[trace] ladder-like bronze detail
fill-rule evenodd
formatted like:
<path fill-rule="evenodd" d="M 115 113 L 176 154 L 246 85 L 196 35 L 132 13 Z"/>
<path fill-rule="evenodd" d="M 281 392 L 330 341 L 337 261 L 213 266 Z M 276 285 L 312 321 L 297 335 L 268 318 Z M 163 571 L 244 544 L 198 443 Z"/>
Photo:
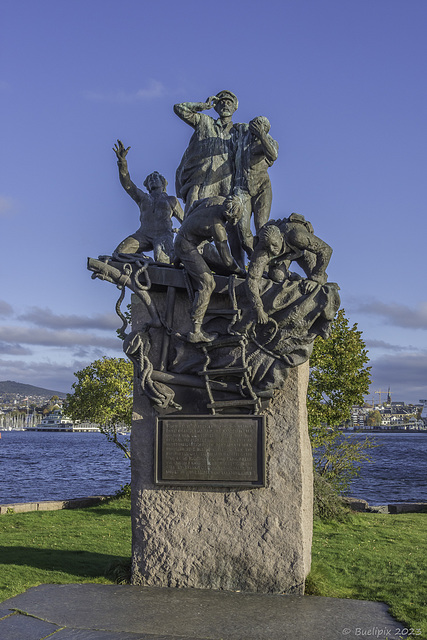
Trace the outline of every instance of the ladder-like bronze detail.
<path fill-rule="evenodd" d="M 246 359 L 246 347 L 248 340 L 243 336 L 237 334 L 233 336 L 227 336 L 222 339 L 216 340 L 211 343 L 205 343 L 200 346 L 205 356 L 205 361 L 203 369 L 198 375 L 204 376 L 205 384 L 209 400 L 207 404 L 208 410 L 209 408 L 214 416 L 217 411 L 237 407 L 247 408 L 252 413 L 259 411 L 260 402 L 253 390 L 250 380 L 250 376 L 251 372 Z M 227 345 L 235 345 L 240 347 L 241 351 L 241 365 L 222 368 L 209 368 L 211 360 L 209 353 L 212 349 L 219 348 Z M 217 400 L 214 398 L 212 386 L 217 377 L 222 379 L 230 377 L 238 379 L 237 387 L 241 396 L 239 399 L 227 400 Z"/>

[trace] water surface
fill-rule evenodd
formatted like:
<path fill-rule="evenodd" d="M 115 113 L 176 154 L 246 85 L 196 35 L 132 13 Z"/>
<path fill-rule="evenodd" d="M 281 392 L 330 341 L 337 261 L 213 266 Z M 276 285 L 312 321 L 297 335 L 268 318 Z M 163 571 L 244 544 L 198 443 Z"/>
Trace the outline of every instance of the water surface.
<path fill-rule="evenodd" d="M 0 503 L 26 502 L 48 500 L 61 500 L 94 495 L 113 495 L 124 484 L 130 481 L 130 469 L 128 461 L 115 445 L 109 442 L 102 433 L 79 433 L 7 431 L 1 433 L 0 448 Z"/>
<path fill-rule="evenodd" d="M 124 484 L 130 481 L 130 466 L 123 454 L 100 433 L 76 433 L 16 432 L 1 432 L 0 449 L 0 503 L 28 502 L 46 500 L 62 500 L 93 495 L 113 494 Z M 365 499 L 372 505 L 396 502 L 427 502 L 427 433 L 377 433 L 368 437 L 375 439 L 380 446 L 370 450 L 373 461 L 362 465 L 361 473 L 349 489 L 348 495 Z M 349 434 L 354 439 L 364 439 L 366 434 Z"/>

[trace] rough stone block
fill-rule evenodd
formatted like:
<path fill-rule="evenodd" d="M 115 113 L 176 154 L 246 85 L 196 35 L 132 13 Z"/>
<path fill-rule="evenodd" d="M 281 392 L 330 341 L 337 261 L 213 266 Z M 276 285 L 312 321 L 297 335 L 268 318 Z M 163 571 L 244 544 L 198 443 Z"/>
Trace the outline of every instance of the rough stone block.
<path fill-rule="evenodd" d="M 17 513 L 21 513 L 35 511 L 37 510 L 37 503 L 12 503 L 14 504 L 0 505 L 0 514 Z"/>
<path fill-rule="evenodd" d="M 154 448 L 155 412 L 146 397 L 134 394 L 134 419 L 131 438 L 132 460 L 133 584 L 143 585 L 203 588 L 250 592 L 303 594 L 304 581 L 310 569 L 312 530 L 312 457 L 306 418 L 306 394 L 308 379 L 308 363 L 291 370 L 284 389 L 276 391 L 267 411 L 266 463 L 267 469 L 267 487 L 246 490 L 196 487 L 165 488 L 154 485 Z"/>
<path fill-rule="evenodd" d="M 38 503 L 37 508 L 38 511 L 47 511 L 60 510 L 64 508 L 65 502 L 63 501 L 43 501 Z"/>
<path fill-rule="evenodd" d="M 362 499 L 350 497 L 343 497 L 342 500 L 346 506 L 348 506 L 351 510 L 359 512 L 363 512 L 368 510 L 369 506 L 367 501 Z"/>
<path fill-rule="evenodd" d="M 420 512 L 423 513 L 427 512 L 427 503 L 409 503 L 389 504 L 388 506 L 390 514 L 409 513 L 416 513 Z"/>
<path fill-rule="evenodd" d="M 367 511 L 371 513 L 377 513 L 386 514 L 390 513 L 389 509 L 389 505 L 378 505 L 374 506 L 368 506 L 368 507 Z"/>

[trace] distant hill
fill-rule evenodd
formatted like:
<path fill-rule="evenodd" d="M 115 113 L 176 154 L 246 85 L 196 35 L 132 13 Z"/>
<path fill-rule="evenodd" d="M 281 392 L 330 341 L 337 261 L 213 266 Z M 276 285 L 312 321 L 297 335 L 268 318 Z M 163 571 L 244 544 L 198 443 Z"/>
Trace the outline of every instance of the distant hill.
<path fill-rule="evenodd" d="M 24 396 L 42 396 L 49 399 L 56 394 L 60 398 L 65 398 L 67 394 L 63 392 L 51 390 L 13 381 L 0 381 L 0 396 L 7 394 L 18 394 Z"/>

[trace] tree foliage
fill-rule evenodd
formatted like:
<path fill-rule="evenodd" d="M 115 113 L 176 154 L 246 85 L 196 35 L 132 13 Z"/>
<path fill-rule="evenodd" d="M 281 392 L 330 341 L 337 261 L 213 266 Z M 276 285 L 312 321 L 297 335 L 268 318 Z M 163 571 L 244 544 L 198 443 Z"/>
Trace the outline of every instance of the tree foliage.
<path fill-rule="evenodd" d="M 331 485 L 332 488 L 339 493 L 344 493 L 349 487 L 353 478 L 359 475 L 362 462 L 371 460 L 369 450 L 378 445 L 373 440 L 367 437 L 362 440 L 357 440 L 337 430 L 332 430 L 324 436 L 322 444 L 318 445 L 314 452 L 314 464 L 316 472 Z"/>
<path fill-rule="evenodd" d="M 335 427 L 349 419 L 352 405 L 363 404 L 363 400 L 368 391 L 370 382 L 370 367 L 365 366 L 369 361 L 362 335 L 355 323 L 351 328 L 342 308 L 333 322 L 330 337 L 325 340 L 319 337 L 315 340 L 313 352 L 310 358 L 310 372 L 307 407 L 308 411 L 308 420 L 310 428 Z"/>
<path fill-rule="evenodd" d="M 126 457 L 130 458 L 129 445 L 118 438 L 118 431 L 121 425 L 130 426 L 132 417 L 133 371 L 133 366 L 131 362 L 123 358 L 111 358 L 103 357 L 74 374 L 79 380 L 72 385 L 73 393 L 67 395 L 66 404 L 66 411 L 72 420 L 90 421 L 99 425 L 100 431 L 123 451 Z"/>
<path fill-rule="evenodd" d="M 381 413 L 377 410 L 372 410 L 374 411 L 370 411 L 367 417 L 367 425 L 370 426 L 377 426 L 381 425 L 381 422 L 382 418 Z"/>
<path fill-rule="evenodd" d="M 349 519 L 350 510 L 344 503 L 331 483 L 326 480 L 324 475 L 321 475 L 315 468 L 313 481 L 314 494 L 313 513 L 314 517 L 324 520 L 334 520 L 343 522 Z"/>
<path fill-rule="evenodd" d="M 334 320 L 330 336 L 326 341 L 317 337 L 310 361 L 310 373 L 307 402 L 308 418 L 310 436 L 314 452 L 315 468 L 318 474 L 328 481 L 336 490 L 341 492 L 347 489 L 352 479 L 359 473 L 361 462 L 370 459 L 368 450 L 375 445 L 367 437 L 363 442 L 344 435 L 337 427 L 349 419 L 352 405 L 363 404 L 363 400 L 369 389 L 371 367 L 366 366 L 369 360 L 361 332 L 355 323 L 351 328 L 342 308 Z"/>
<path fill-rule="evenodd" d="M 47 415 L 51 413 L 56 407 L 57 410 L 58 406 L 57 403 L 59 399 L 58 395 L 54 395 L 50 398 L 49 402 L 44 405 L 43 406 L 43 415 Z"/>

